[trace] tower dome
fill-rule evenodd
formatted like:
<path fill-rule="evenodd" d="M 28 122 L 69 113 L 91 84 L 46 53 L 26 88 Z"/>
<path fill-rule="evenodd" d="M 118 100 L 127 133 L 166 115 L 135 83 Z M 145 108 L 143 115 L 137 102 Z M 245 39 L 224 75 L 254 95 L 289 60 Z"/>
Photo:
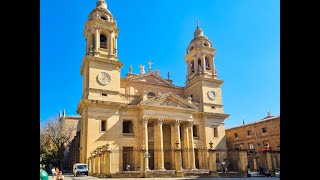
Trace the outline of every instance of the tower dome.
<path fill-rule="evenodd" d="M 203 30 L 200 28 L 199 23 L 197 20 L 197 27 L 194 33 L 194 38 L 201 37 L 199 36 L 204 36 Z"/>

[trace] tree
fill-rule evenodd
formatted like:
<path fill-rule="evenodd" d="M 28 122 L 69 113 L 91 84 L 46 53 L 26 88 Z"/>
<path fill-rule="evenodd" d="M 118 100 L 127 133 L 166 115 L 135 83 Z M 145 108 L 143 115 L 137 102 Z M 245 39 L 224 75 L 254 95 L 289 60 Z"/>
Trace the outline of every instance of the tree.
<path fill-rule="evenodd" d="M 64 152 L 68 143 L 72 140 L 73 136 L 72 136 L 75 129 L 75 127 L 71 127 L 67 125 L 63 119 L 59 120 L 57 117 L 52 117 L 44 124 L 40 127 L 40 161 L 41 161 L 46 164 L 51 163 L 56 165 L 61 168 L 62 166 L 62 161 L 64 157 Z"/>

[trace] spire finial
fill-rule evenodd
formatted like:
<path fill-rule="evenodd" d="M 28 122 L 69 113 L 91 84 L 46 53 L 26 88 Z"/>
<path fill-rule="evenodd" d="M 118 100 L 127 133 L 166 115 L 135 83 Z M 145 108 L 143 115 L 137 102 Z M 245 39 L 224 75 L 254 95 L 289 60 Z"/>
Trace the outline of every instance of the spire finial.
<path fill-rule="evenodd" d="M 168 80 L 170 80 L 170 72 L 168 72 L 167 77 L 168 75 Z"/>
<path fill-rule="evenodd" d="M 152 69 L 152 65 L 153 63 L 151 61 L 151 60 L 148 62 L 147 63 L 149 66 L 149 70 L 147 71 L 151 71 Z"/>
<path fill-rule="evenodd" d="M 99 8 L 107 9 L 107 2 L 106 4 L 105 0 L 98 0 L 96 4 L 96 7 Z"/>
<path fill-rule="evenodd" d="M 130 65 L 129 68 L 130 73 L 132 73 L 132 65 Z"/>
<path fill-rule="evenodd" d="M 63 115 L 64 118 L 66 116 L 66 112 L 64 108 Z"/>
<path fill-rule="evenodd" d="M 194 34 L 194 38 L 196 38 L 200 36 L 204 36 L 203 31 L 200 27 L 199 25 L 199 21 L 197 18 L 196 22 L 197 26 L 195 31 Z"/>

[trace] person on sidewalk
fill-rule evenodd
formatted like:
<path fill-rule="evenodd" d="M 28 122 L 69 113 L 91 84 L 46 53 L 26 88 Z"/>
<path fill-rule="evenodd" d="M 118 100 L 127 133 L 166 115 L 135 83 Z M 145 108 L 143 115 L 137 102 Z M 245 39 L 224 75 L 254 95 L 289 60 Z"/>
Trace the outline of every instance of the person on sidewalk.
<path fill-rule="evenodd" d="M 52 178 L 55 178 L 56 174 L 55 167 L 53 167 L 51 171 L 52 173 Z"/>
<path fill-rule="evenodd" d="M 63 174 L 62 176 L 62 171 L 59 171 L 58 176 L 57 174 L 56 180 L 65 180 Z"/>

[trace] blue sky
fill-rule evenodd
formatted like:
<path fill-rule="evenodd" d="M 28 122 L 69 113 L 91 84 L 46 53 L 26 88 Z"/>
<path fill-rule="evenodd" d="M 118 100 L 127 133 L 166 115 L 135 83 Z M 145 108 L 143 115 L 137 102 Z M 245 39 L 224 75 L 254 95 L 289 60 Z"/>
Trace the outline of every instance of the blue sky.
<path fill-rule="evenodd" d="M 242 119 L 246 122 L 256 121 L 266 116 L 268 111 L 273 115 L 280 115 L 280 0 L 204 0 L 198 1 L 180 0 L 107 0 L 108 8 L 116 20 L 120 32 L 118 38 L 118 58 L 124 65 L 121 71 L 122 78 L 129 70 L 129 65 L 133 65 L 133 72 L 138 73 L 140 64 L 147 66 L 147 61 L 153 61 L 153 70 L 159 69 L 161 76 L 167 78 L 167 71 L 176 86 L 185 86 L 186 65 L 184 59 L 187 47 L 193 37 L 197 19 L 206 36 L 212 41 L 216 50 L 215 63 L 218 73 L 219 79 L 224 80 L 222 88 L 224 111 L 231 116 L 225 121 L 226 128 L 242 124 Z M 40 0 L 40 123 L 44 122 L 50 117 L 57 115 L 60 110 L 66 109 L 67 115 L 76 115 L 76 109 L 82 94 L 82 78 L 80 74 L 81 63 L 85 53 L 85 37 L 83 36 L 84 26 L 89 14 L 95 7 L 96 0 Z"/>

